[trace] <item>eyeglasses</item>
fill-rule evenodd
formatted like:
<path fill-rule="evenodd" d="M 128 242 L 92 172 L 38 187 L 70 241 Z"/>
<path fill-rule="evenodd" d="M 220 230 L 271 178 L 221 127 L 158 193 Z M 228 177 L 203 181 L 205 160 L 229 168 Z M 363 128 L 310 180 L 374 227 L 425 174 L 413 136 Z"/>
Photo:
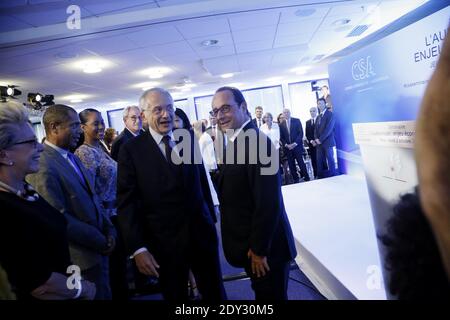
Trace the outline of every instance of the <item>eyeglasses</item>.
<path fill-rule="evenodd" d="M 33 148 L 37 148 L 37 147 L 39 143 L 39 141 L 35 138 L 33 139 L 32 139 L 16 142 L 11 145 L 11 146 L 25 144 L 31 144 Z"/>
<path fill-rule="evenodd" d="M 223 114 L 229 113 L 231 111 L 232 107 L 231 105 L 224 105 L 219 108 L 215 109 L 214 109 L 208 113 L 212 116 L 216 118 L 220 111 Z"/>

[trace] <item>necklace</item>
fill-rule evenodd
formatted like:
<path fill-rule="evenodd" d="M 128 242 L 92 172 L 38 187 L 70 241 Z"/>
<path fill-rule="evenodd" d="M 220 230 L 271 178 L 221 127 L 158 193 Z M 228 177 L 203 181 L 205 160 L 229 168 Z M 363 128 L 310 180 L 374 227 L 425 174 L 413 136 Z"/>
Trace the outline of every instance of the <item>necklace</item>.
<path fill-rule="evenodd" d="M 19 197 L 25 200 L 30 201 L 37 201 L 39 197 L 39 196 L 33 188 L 29 184 L 25 183 L 24 188 L 26 190 L 22 191 L 18 190 L 12 187 L 5 183 L 0 180 L 0 188 L 4 189 L 4 190 L 14 194 Z"/>

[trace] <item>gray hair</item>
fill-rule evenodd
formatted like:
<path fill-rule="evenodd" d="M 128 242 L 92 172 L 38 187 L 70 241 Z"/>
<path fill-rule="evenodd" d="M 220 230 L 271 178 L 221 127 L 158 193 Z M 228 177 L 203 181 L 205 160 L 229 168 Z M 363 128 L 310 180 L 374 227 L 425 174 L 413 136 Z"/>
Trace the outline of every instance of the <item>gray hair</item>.
<path fill-rule="evenodd" d="M 139 112 L 140 114 L 141 110 L 139 106 L 131 105 L 133 106 L 128 106 L 124 109 L 123 114 L 123 118 L 124 122 L 125 120 L 128 116 L 129 113 L 131 109 L 137 109 Z"/>
<path fill-rule="evenodd" d="M 29 123 L 29 116 L 27 110 L 19 103 L 12 101 L 6 102 L 0 102 L 0 151 L 6 148 L 12 144 L 15 138 L 15 133 L 17 133 L 17 127 L 23 124 Z"/>
<path fill-rule="evenodd" d="M 170 93 L 166 90 L 162 88 L 157 87 L 146 90 L 146 91 L 142 94 L 139 100 L 139 102 L 141 110 L 145 111 L 147 108 L 147 103 L 146 99 L 149 94 L 155 92 L 157 92 L 163 95 L 164 95 L 168 96 L 173 102 L 173 99 Z"/>

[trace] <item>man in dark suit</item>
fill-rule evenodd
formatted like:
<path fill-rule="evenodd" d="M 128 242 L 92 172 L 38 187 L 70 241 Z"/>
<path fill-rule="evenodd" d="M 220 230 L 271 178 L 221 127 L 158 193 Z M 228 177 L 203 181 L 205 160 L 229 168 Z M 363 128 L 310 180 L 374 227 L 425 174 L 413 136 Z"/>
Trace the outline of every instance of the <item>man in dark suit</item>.
<path fill-rule="evenodd" d="M 287 156 L 288 160 L 289 168 L 295 184 L 300 181 L 297 171 L 295 162 L 296 160 L 300 168 L 300 172 L 305 181 L 309 181 L 310 179 L 303 158 L 304 147 L 303 146 L 303 130 L 302 125 L 299 119 L 295 118 L 291 118 L 290 110 L 286 108 L 282 111 L 286 119 L 280 126 L 280 140 L 283 146 Z"/>
<path fill-rule="evenodd" d="M 247 110 L 247 106 L 243 95 L 237 88 L 223 87 L 216 91 L 212 104 L 212 111 L 217 118 L 221 131 L 225 133 L 227 142 L 224 163 L 219 170 L 218 183 L 221 217 L 221 226 L 224 252 L 229 263 L 237 267 L 243 267 L 250 278 L 255 295 L 257 300 L 287 300 L 287 287 L 290 261 L 295 258 L 296 254 L 292 232 L 284 207 L 281 189 L 281 178 L 279 172 L 279 154 L 267 136 L 261 133 L 253 124 Z"/>
<path fill-rule="evenodd" d="M 255 127 L 259 128 L 262 126 L 263 122 L 263 110 L 262 106 L 257 106 L 255 109 L 255 117 L 252 121 Z"/>
<path fill-rule="evenodd" d="M 311 107 L 313 108 L 310 108 L 311 119 L 310 119 L 306 122 L 305 133 L 305 134 L 309 149 L 308 152 L 310 156 L 313 170 L 314 177 L 317 177 L 317 163 L 316 150 L 315 143 L 313 144 L 315 138 L 314 134 L 317 115 L 317 108 L 315 107 Z"/>
<path fill-rule="evenodd" d="M 317 163 L 318 177 L 322 178 L 334 176 L 336 174 L 333 148 L 335 145 L 334 129 L 335 123 L 335 119 L 333 113 L 327 109 L 326 103 L 325 99 L 321 98 L 318 101 L 318 108 L 320 113 L 317 119 L 315 127 L 315 138 L 314 142 L 316 147 L 317 157 Z"/>
<path fill-rule="evenodd" d="M 191 131 L 185 130 L 188 149 L 183 148 L 179 151 L 173 135 L 174 105 L 172 97 L 165 89 L 154 88 L 145 92 L 141 99 L 145 118 L 150 128 L 123 146 L 120 151 L 118 165 L 118 220 L 128 253 L 133 256 L 138 269 L 142 274 L 158 277 L 165 300 L 173 301 L 188 300 L 187 286 L 189 268 L 193 272 L 200 292 L 205 301 L 218 301 L 226 298 L 222 280 L 218 251 L 218 241 L 212 214 L 214 210 L 205 170 L 201 161 L 197 164 L 190 158 L 180 164 L 179 159 L 184 157 L 187 151 L 193 151 L 196 144 Z"/>
<path fill-rule="evenodd" d="M 54 105 L 46 109 L 43 118 L 46 135 L 44 149 L 39 161 L 40 167 L 39 172 L 27 176 L 27 180 L 44 199 L 63 214 L 67 220 L 67 228 L 70 252 L 71 258 L 74 264 L 80 267 L 82 276 L 86 279 L 95 283 L 97 288 L 96 299 L 111 299 L 109 280 L 108 255 L 114 250 L 116 231 L 107 217 L 103 216 L 100 206 L 100 201 L 94 190 L 94 183 L 91 177 L 81 162 L 75 155 L 68 151 L 76 145 L 81 133 L 80 123 L 77 112 L 70 107 L 63 105 Z"/>
<path fill-rule="evenodd" d="M 111 148 L 111 157 L 117 161 L 120 149 L 125 143 L 134 137 L 138 136 L 142 131 L 142 126 L 141 111 L 138 106 L 129 106 L 124 109 L 123 120 L 125 125 L 124 129 L 114 141 Z"/>

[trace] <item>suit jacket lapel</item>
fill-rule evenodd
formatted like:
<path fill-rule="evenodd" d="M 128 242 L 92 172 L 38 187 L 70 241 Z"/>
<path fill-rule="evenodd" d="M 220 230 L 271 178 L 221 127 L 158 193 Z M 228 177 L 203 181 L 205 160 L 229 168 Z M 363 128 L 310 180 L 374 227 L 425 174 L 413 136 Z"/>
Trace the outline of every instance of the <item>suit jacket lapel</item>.
<path fill-rule="evenodd" d="M 65 172 L 70 175 L 74 179 L 75 179 L 80 182 L 81 185 L 88 191 L 90 191 L 87 186 L 86 183 L 83 183 L 73 167 L 68 163 L 68 160 L 64 159 L 64 157 L 57 151 L 51 147 L 47 145 L 44 146 L 45 150 L 49 155 L 51 157 L 61 166 L 65 169 L 61 172 Z M 81 171 L 81 167 L 79 165 L 80 169 Z"/>

